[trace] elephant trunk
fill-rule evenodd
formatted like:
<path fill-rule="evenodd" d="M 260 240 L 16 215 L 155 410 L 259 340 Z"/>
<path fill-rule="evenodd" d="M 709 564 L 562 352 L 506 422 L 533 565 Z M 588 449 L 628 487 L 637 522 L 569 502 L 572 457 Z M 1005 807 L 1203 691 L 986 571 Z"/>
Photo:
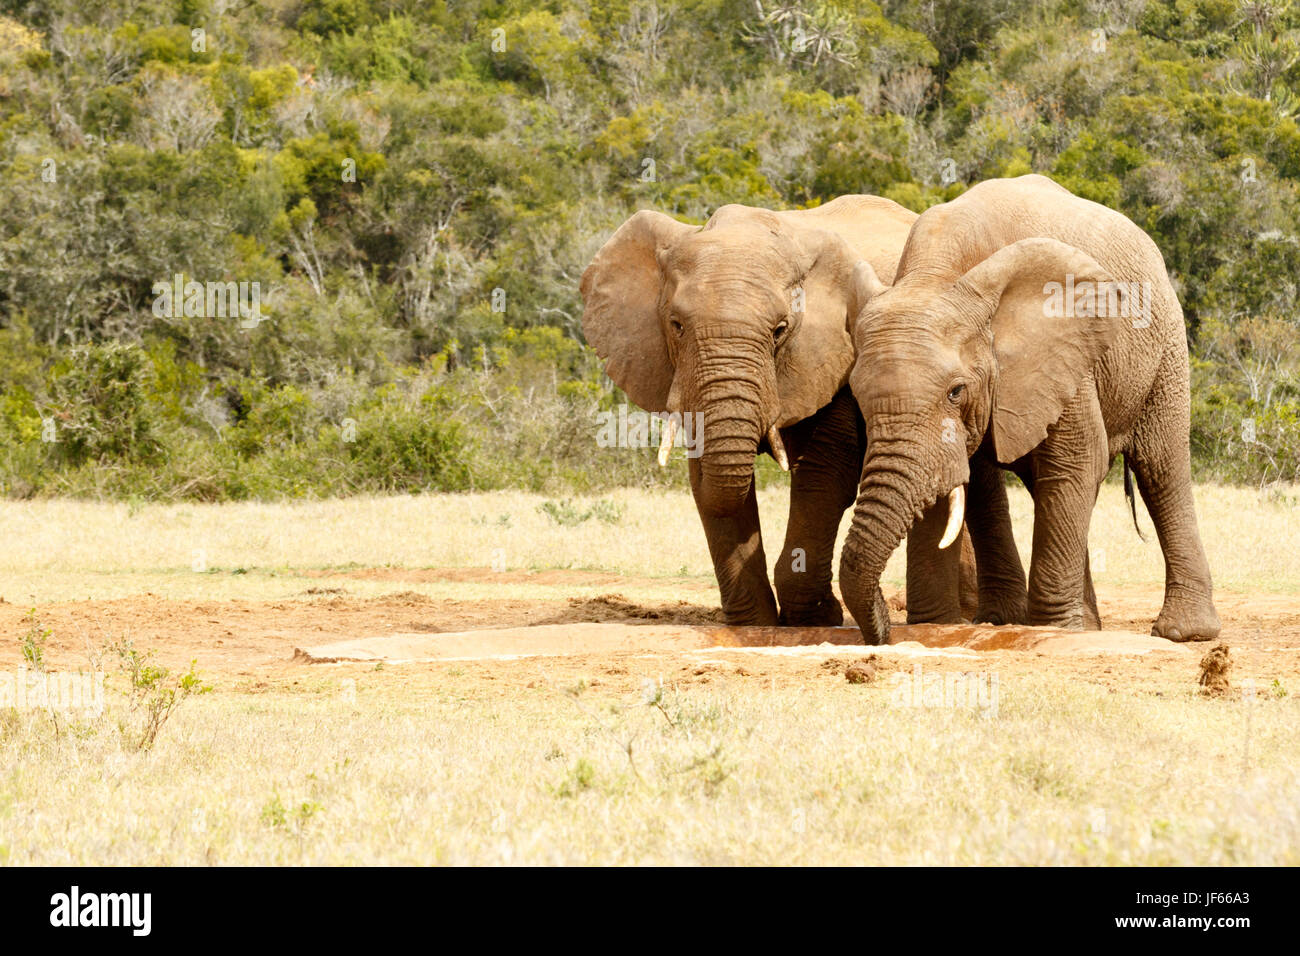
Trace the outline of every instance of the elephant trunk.
<path fill-rule="evenodd" d="M 962 443 L 921 441 L 891 436 L 868 436 L 868 449 L 851 524 L 841 556 L 840 585 L 846 606 L 859 624 L 866 643 L 879 644 L 888 640 L 890 627 L 887 608 L 879 587 L 880 577 L 891 555 L 914 524 L 941 496 L 948 499 L 948 521 L 938 547 L 950 547 L 960 536 L 965 507 L 965 483 L 970 475 Z M 952 449 L 952 454 L 928 454 L 926 448 Z M 915 434 L 926 434 L 922 428 L 908 428 Z"/>
<path fill-rule="evenodd" d="M 701 442 L 699 504 L 708 513 L 719 516 L 734 514 L 743 506 L 752 489 L 754 460 L 761 440 L 777 415 L 775 372 L 771 356 L 756 347 L 737 354 L 734 339 L 725 355 L 714 356 L 703 347 L 694 379 L 695 406 L 701 417 L 696 421 L 697 440 Z"/>
<path fill-rule="evenodd" d="M 853 517 L 841 555 L 840 586 L 844 602 L 861 629 L 865 644 L 887 643 L 890 629 L 888 610 L 879 587 L 880 577 L 888 560 L 912 525 L 917 508 L 915 489 L 919 486 L 913 475 L 916 470 L 915 456 L 898 447 L 872 452 L 865 463 Z"/>

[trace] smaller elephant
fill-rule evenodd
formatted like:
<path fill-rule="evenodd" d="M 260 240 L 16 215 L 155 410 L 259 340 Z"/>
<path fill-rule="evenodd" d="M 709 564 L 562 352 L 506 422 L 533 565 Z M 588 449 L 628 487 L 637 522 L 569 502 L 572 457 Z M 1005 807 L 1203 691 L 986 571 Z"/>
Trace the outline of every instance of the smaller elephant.
<path fill-rule="evenodd" d="M 1145 233 L 1120 213 L 1077 197 L 1042 175 L 982 182 L 958 198 L 925 211 L 912 229 L 892 287 L 876 282 L 856 323 L 857 356 L 850 384 L 865 420 L 868 441 L 851 530 L 841 557 L 840 590 L 869 642 L 884 640 L 890 627 L 876 588 L 884 563 L 906 533 L 910 552 L 933 554 L 951 543 L 964 516 L 969 522 L 978 563 L 981 620 L 1080 628 L 1101 626 L 1088 563 L 1088 526 L 1100 484 L 1118 454 L 1130 466 L 1154 524 L 1166 562 L 1166 596 L 1152 633 L 1176 641 L 1213 639 L 1221 629 L 1192 499 L 1189 445 L 1189 370 L 1184 318 L 1159 249 Z M 1027 584 L 1010 532 L 1001 468 L 1017 474 L 1034 500 L 1032 557 Z M 955 555 L 936 559 L 941 575 L 955 576 Z"/>
<path fill-rule="evenodd" d="M 852 502 L 864 451 L 863 423 L 846 381 L 854 357 L 850 325 L 862 306 L 863 274 L 889 281 L 916 215 L 891 201 L 873 196 L 844 196 L 814 209 L 780 212 L 729 204 L 718 209 L 702 227 L 685 224 L 659 212 L 644 210 L 629 218 L 596 254 L 582 278 L 583 326 L 589 343 L 606 362 L 606 372 L 642 409 L 696 415 L 703 429 L 699 457 L 689 457 L 691 487 L 712 556 L 727 623 L 738 625 L 839 625 L 843 609 L 831 590 L 833 551 L 840 518 Z M 754 456 L 766 450 L 791 471 L 790 511 L 784 550 L 776 565 L 777 604 L 768 580 L 753 477 Z M 670 450 L 671 429 L 666 429 L 661 464 Z"/>

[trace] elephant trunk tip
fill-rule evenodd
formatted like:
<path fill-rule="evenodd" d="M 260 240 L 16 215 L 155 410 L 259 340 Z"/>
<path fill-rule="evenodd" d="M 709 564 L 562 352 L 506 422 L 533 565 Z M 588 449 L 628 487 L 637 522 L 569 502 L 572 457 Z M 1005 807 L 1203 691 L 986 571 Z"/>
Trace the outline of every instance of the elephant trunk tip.
<path fill-rule="evenodd" d="M 841 558 L 840 571 L 840 587 L 845 605 L 857 624 L 862 634 L 864 644 L 877 645 L 888 643 L 891 626 L 888 606 L 879 587 L 879 574 L 859 562 L 853 553 L 846 549 Z"/>

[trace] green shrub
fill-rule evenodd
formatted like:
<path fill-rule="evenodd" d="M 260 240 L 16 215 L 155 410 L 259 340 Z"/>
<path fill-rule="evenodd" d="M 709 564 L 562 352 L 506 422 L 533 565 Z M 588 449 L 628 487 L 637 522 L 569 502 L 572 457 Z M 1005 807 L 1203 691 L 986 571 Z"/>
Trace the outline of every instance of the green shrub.
<path fill-rule="evenodd" d="M 56 367 L 49 387 L 50 397 L 45 409 L 45 418 L 53 423 L 53 436 L 46 431 L 42 436 L 57 461 L 73 465 L 106 460 L 150 461 L 158 458 L 160 450 L 158 407 L 149 401 L 154 385 L 153 366 L 145 352 L 137 346 L 112 342 L 73 347 Z"/>
<path fill-rule="evenodd" d="M 594 518 L 605 524 L 616 524 L 621 520 L 625 510 L 623 506 L 607 500 L 599 500 L 593 503 L 591 507 L 584 510 L 580 509 L 568 498 L 561 501 L 547 500 L 537 507 L 538 512 L 544 514 L 554 523 L 561 526 L 576 526 Z"/>
<path fill-rule="evenodd" d="M 224 386 L 223 391 L 232 407 L 236 409 L 236 420 L 226 431 L 224 437 L 234 450 L 247 457 L 266 453 L 270 449 L 287 447 L 301 444 L 314 433 L 321 421 L 319 411 L 308 394 L 293 384 L 269 387 L 248 377 Z"/>
<path fill-rule="evenodd" d="M 367 414 L 357 422 L 355 440 L 342 443 L 351 484 L 359 491 L 410 492 L 425 490 L 456 491 L 470 489 L 473 485 L 469 460 L 472 454 L 472 445 L 457 424 L 438 420 L 421 409 L 398 409 L 387 408 Z"/>

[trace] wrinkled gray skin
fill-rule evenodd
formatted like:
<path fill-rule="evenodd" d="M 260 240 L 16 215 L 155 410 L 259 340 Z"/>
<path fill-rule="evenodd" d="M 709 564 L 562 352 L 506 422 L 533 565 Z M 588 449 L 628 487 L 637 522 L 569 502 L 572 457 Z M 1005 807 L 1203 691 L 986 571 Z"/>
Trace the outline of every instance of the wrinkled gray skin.
<path fill-rule="evenodd" d="M 1137 226 L 1117 212 L 1074 196 L 1044 176 L 983 182 L 952 202 L 926 210 L 911 232 L 892 288 L 876 287 L 855 325 L 858 353 L 850 384 L 866 421 L 868 444 L 852 524 L 841 558 L 840 590 L 868 640 L 886 640 L 890 624 L 879 603 L 878 577 L 895 545 L 910 531 L 909 551 L 931 549 L 946 520 L 951 490 L 969 483 L 967 515 L 977 557 L 981 619 L 1078 628 L 1100 626 L 1087 560 L 1088 525 L 1100 483 L 1117 455 L 1125 455 L 1154 524 L 1166 562 L 1166 596 L 1152 633 L 1176 641 L 1213 639 L 1220 632 L 1209 570 L 1199 537 L 1190 484 L 1188 355 L 1182 313 L 1158 248 Z M 1028 585 L 1010 537 L 1000 468 L 1019 475 L 1034 499 L 1033 549 Z M 1088 310 L 1084 282 L 1138 283 L 1138 296 L 1123 315 L 1123 293 L 1104 308 Z M 1049 283 L 1064 283 L 1073 275 L 1077 295 L 1070 310 L 1058 289 L 1058 310 L 1050 311 Z"/>
<path fill-rule="evenodd" d="M 864 273 L 890 282 L 915 214 L 892 202 L 872 196 L 845 196 L 813 210 L 775 212 L 736 205 L 722 206 L 701 228 L 649 210 L 632 216 L 599 251 L 582 277 L 583 325 L 588 341 L 607 362 L 606 371 L 634 402 L 650 411 L 698 412 L 703 415 L 703 452 L 689 461 L 691 486 L 710 547 L 728 624 L 838 625 L 844 614 L 831 589 L 834 541 L 840 517 L 853 500 L 864 449 L 861 417 L 846 384 L 853 357 L 851 323 L 865 302 Z M 768 581 L 753 479 L 754 455 L 770 450 L 765 435 L 776 425 L 793 470 L 785 551 L 776 566 L 777 604 Z M 796 290 L 802 290 L 803 310 L 798 311 Z"/>

